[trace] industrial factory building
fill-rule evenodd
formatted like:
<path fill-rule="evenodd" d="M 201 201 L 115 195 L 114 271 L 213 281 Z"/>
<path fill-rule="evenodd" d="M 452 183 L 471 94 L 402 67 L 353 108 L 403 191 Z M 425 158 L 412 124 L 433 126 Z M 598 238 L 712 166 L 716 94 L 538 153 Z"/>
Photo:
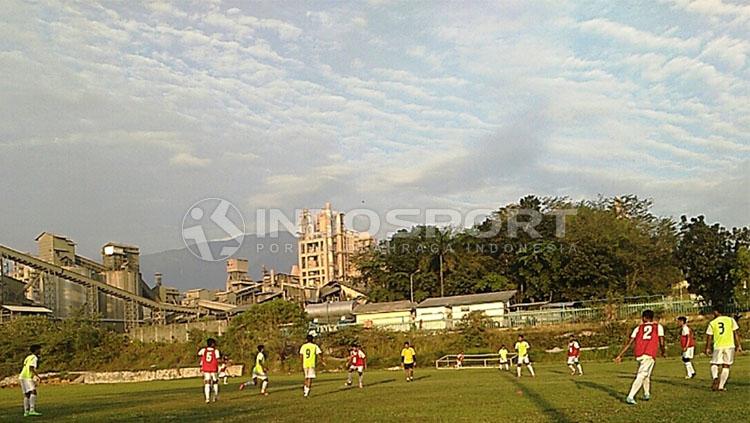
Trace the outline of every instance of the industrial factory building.
<path fill-rule="evenodd" d="M 298 245 L 298 266 L 300 282 L 303 288 L 310 290 L 313 295 L 307 297 L 314 302 L 319 301 L 323 288 L 334 282 L 346 287 L 350 286 L 352 279 L 357 276 L 358 272 L 352 260 L 354 255 L 374 245 L 374 238 L 366 232 L 359 232 L 346 228 L 344 224 L 344 213 L 332 211 L 330 203 L 326 203 L 324 208 L 314 217 L 308 209 L 304 209 L 301 218 Z"/>
<path fill-rule="evenodd" d="M 250 268 L 248 259 L 232 258 L 226 261 L 226 278 L 224 290 L 194 289 L 181 293 L 178 289 L 164 284 L 162 274 L 154 273 L 155 286 L 151 287 L 143 280 L 140 267 L 140 249 L 136 246 L 110 242 L 101 247 L 101 262 L 76 254 L 76 244 L 68 237 L 44 231 L 36 237 L 37 255 L 25 253 L 0 245 L 0 322 L 23 315 L 33 314 L 48 315 L 54 318 L 68 318 L 82 312 L 127 331 L 138 325 L 190 321 L 203 316 L 230 317 L 254 305 L 279 298 L 305 305 L 349 301 L 335 306 L 326 305 L 320 309 L 329 314 L 329 309 L 364 301 L 365 295 L 351 285 L 358 272 L 352 260 L 353 256 L 375 244 L 371 235 L 345 228 L 343 213 L 334 212 L 329 202 L 315 217 L 307 208 L 302 213 L 298 241 L 298 260 L 289 273 L 263 268 L 261 278 L 256 281 L 249 274 Z"/>

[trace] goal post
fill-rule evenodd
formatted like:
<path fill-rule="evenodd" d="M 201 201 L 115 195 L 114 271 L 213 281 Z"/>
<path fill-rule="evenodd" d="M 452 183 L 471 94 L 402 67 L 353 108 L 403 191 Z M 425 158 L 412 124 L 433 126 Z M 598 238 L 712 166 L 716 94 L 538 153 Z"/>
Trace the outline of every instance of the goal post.
<path fill-rule="evenodd" d="M 435 365 L 436 369 L 455 369 L 460 368 L 473 369 L 494 368 L 498 368 L 500 364 L 500 355 L 496 353 L 489 353 L 485 354 L 465 354 L 461 366 L 458 365 L 459 362 L 457 354 L 446 355 L 435 361 Z M 507 358 L 510 365 L 514 364 L 517 354 L 508 354 Z"/>

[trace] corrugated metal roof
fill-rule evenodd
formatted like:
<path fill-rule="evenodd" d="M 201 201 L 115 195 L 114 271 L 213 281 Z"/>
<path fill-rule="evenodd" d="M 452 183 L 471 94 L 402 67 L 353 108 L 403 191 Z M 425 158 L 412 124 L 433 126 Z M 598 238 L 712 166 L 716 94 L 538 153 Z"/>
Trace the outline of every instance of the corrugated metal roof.
<path fill-rule="evenodd" d="M 354 314 L 361 314 L 380 313 L 402 311 L 408 311 L 416 308 L 417 304 L 407 300 L 378 303 L 370 303 L 357 306 L 354 310 Z"/>
<path fill-rule="evenodd" d="M 488 293 L 465 295 L 446 297 L 429 298 L 418 304 L 418 308 L 444 306 L 450 306 L 467 305 L 497 302 L 507 302 L 516 294 L 517 290 L 510 290 L 508 291 L 504 291 Z"/>
<path fill-rule="evenodd" d="M 12 312 L 38 313 L 52 313 L 52 310 L 44 307 L 38 306 L 27 306 L 5 305 L 1 305 L 2 308 Z"/>

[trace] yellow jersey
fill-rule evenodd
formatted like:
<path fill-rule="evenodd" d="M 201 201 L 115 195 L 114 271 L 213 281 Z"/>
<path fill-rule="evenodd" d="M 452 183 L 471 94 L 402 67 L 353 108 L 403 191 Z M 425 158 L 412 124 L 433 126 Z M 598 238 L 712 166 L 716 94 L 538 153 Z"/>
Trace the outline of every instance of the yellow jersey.
<path fill-rule="evenodd" d="M 501 360 L 506 361 L 507 359 L 508 354 L 508 350 L 505 348 L 503 348 L 499 350 L 499 353 Z"/>
<path fill-rule="evenodd" d="M 732 348 L 736 347 L 734 339 L 734 331 L 740 329 L 735 319 L 728 316 L 718 316 L 709 323 L 706 334 L 713 336 L 713 345 L 714 349 Z"/>
<path fill-rule="evenodd" d="M 413 364 L 415 360 L 416 353 L 414 349 L 415 348 L 410 347 L 408 348 L 404 348 L 401 353 L 402 361 L 405 364 Z"/>
<path fill-rule="evenodd" d="M 265 372 L 264 371 L 265 356 L 263 352 L 258 352 L 254 369 L 254 372 L 261 374 Z"/>
<path fill-rule="evenodd" d="M 317 355 L 322 353 L 320 349 L 316 344 L 312 343 L 305 343 L 300 349 L 300 353 L 303 359 L 303 368 L 315 368 Z"/>
<path fill-rule="evenodd" d="M 527 356 L 529 348 L 530 348 L 529 344 L 525 341 L 521 341 L 523 342 L 517 342 L 514 347 L 519 357 L 523 357 Z"/>
<path fill-rule="evenodd" d="M 20 379 L 28 380 L 32 380 L 34 376 L 33 372 L 31 371 L 31 367 L 37 368 L 38 362 L 38 357 L 34 354 L 30 354 L 24 359 L 23 366 L 22 370 L 19 376 Z"/>

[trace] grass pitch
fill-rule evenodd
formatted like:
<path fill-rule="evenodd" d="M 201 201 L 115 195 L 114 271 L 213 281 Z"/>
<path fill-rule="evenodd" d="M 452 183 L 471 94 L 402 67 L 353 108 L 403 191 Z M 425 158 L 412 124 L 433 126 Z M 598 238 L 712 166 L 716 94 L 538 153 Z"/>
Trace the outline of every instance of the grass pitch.
<path fill-rule="evenodd" d="M 256 389 L 238 391 L 239 379 L 231 379 L 229 385 L 222 386 L 219 402 L 204 404 L 201 379 L 175 381 L 106 385 L 40 385 L 37 409 L 45 416 L 23 419 L 22 414 L 22 397 L 18 388 L 0 390 L 0 421 L 200 421 L 361 422 L 394 422 L 405 420 L 424 422 L 452 421 L 481 422 L 508 420 L 519 422 L 640 421 L 724 421 L 733 422 L 750 421 L 750 357 L 744 355 L 737 358 L 725 393 L 711 392 L 708 360 L 704 356 L 694 361 L 699 376 L 692 380 L 684 380 L 684 365 L 677 359 L 658 360 L 652 379 L 652 400 L 632 406 L 623 403 L 637 367 L 634 361 L 616 365 L 612 363 L 583 363 L 585 376 L 570 377 L 565 363 L 536 365 L 537 377 L 532 379 L 524 368 L 524 377 L 518 381 L 511 372 L 488 369 L 438 370 L 431 368 L 417 368 L 414 383 L 406 383 L 400 371 L 371 371 L 366 373 L 365 389 L 344 387 L 345 373 L 332 373 L 320 375 L 309 398 L 302 398 L 301 375 L 272 375 L 269 397 L 261 397 Z"/>

